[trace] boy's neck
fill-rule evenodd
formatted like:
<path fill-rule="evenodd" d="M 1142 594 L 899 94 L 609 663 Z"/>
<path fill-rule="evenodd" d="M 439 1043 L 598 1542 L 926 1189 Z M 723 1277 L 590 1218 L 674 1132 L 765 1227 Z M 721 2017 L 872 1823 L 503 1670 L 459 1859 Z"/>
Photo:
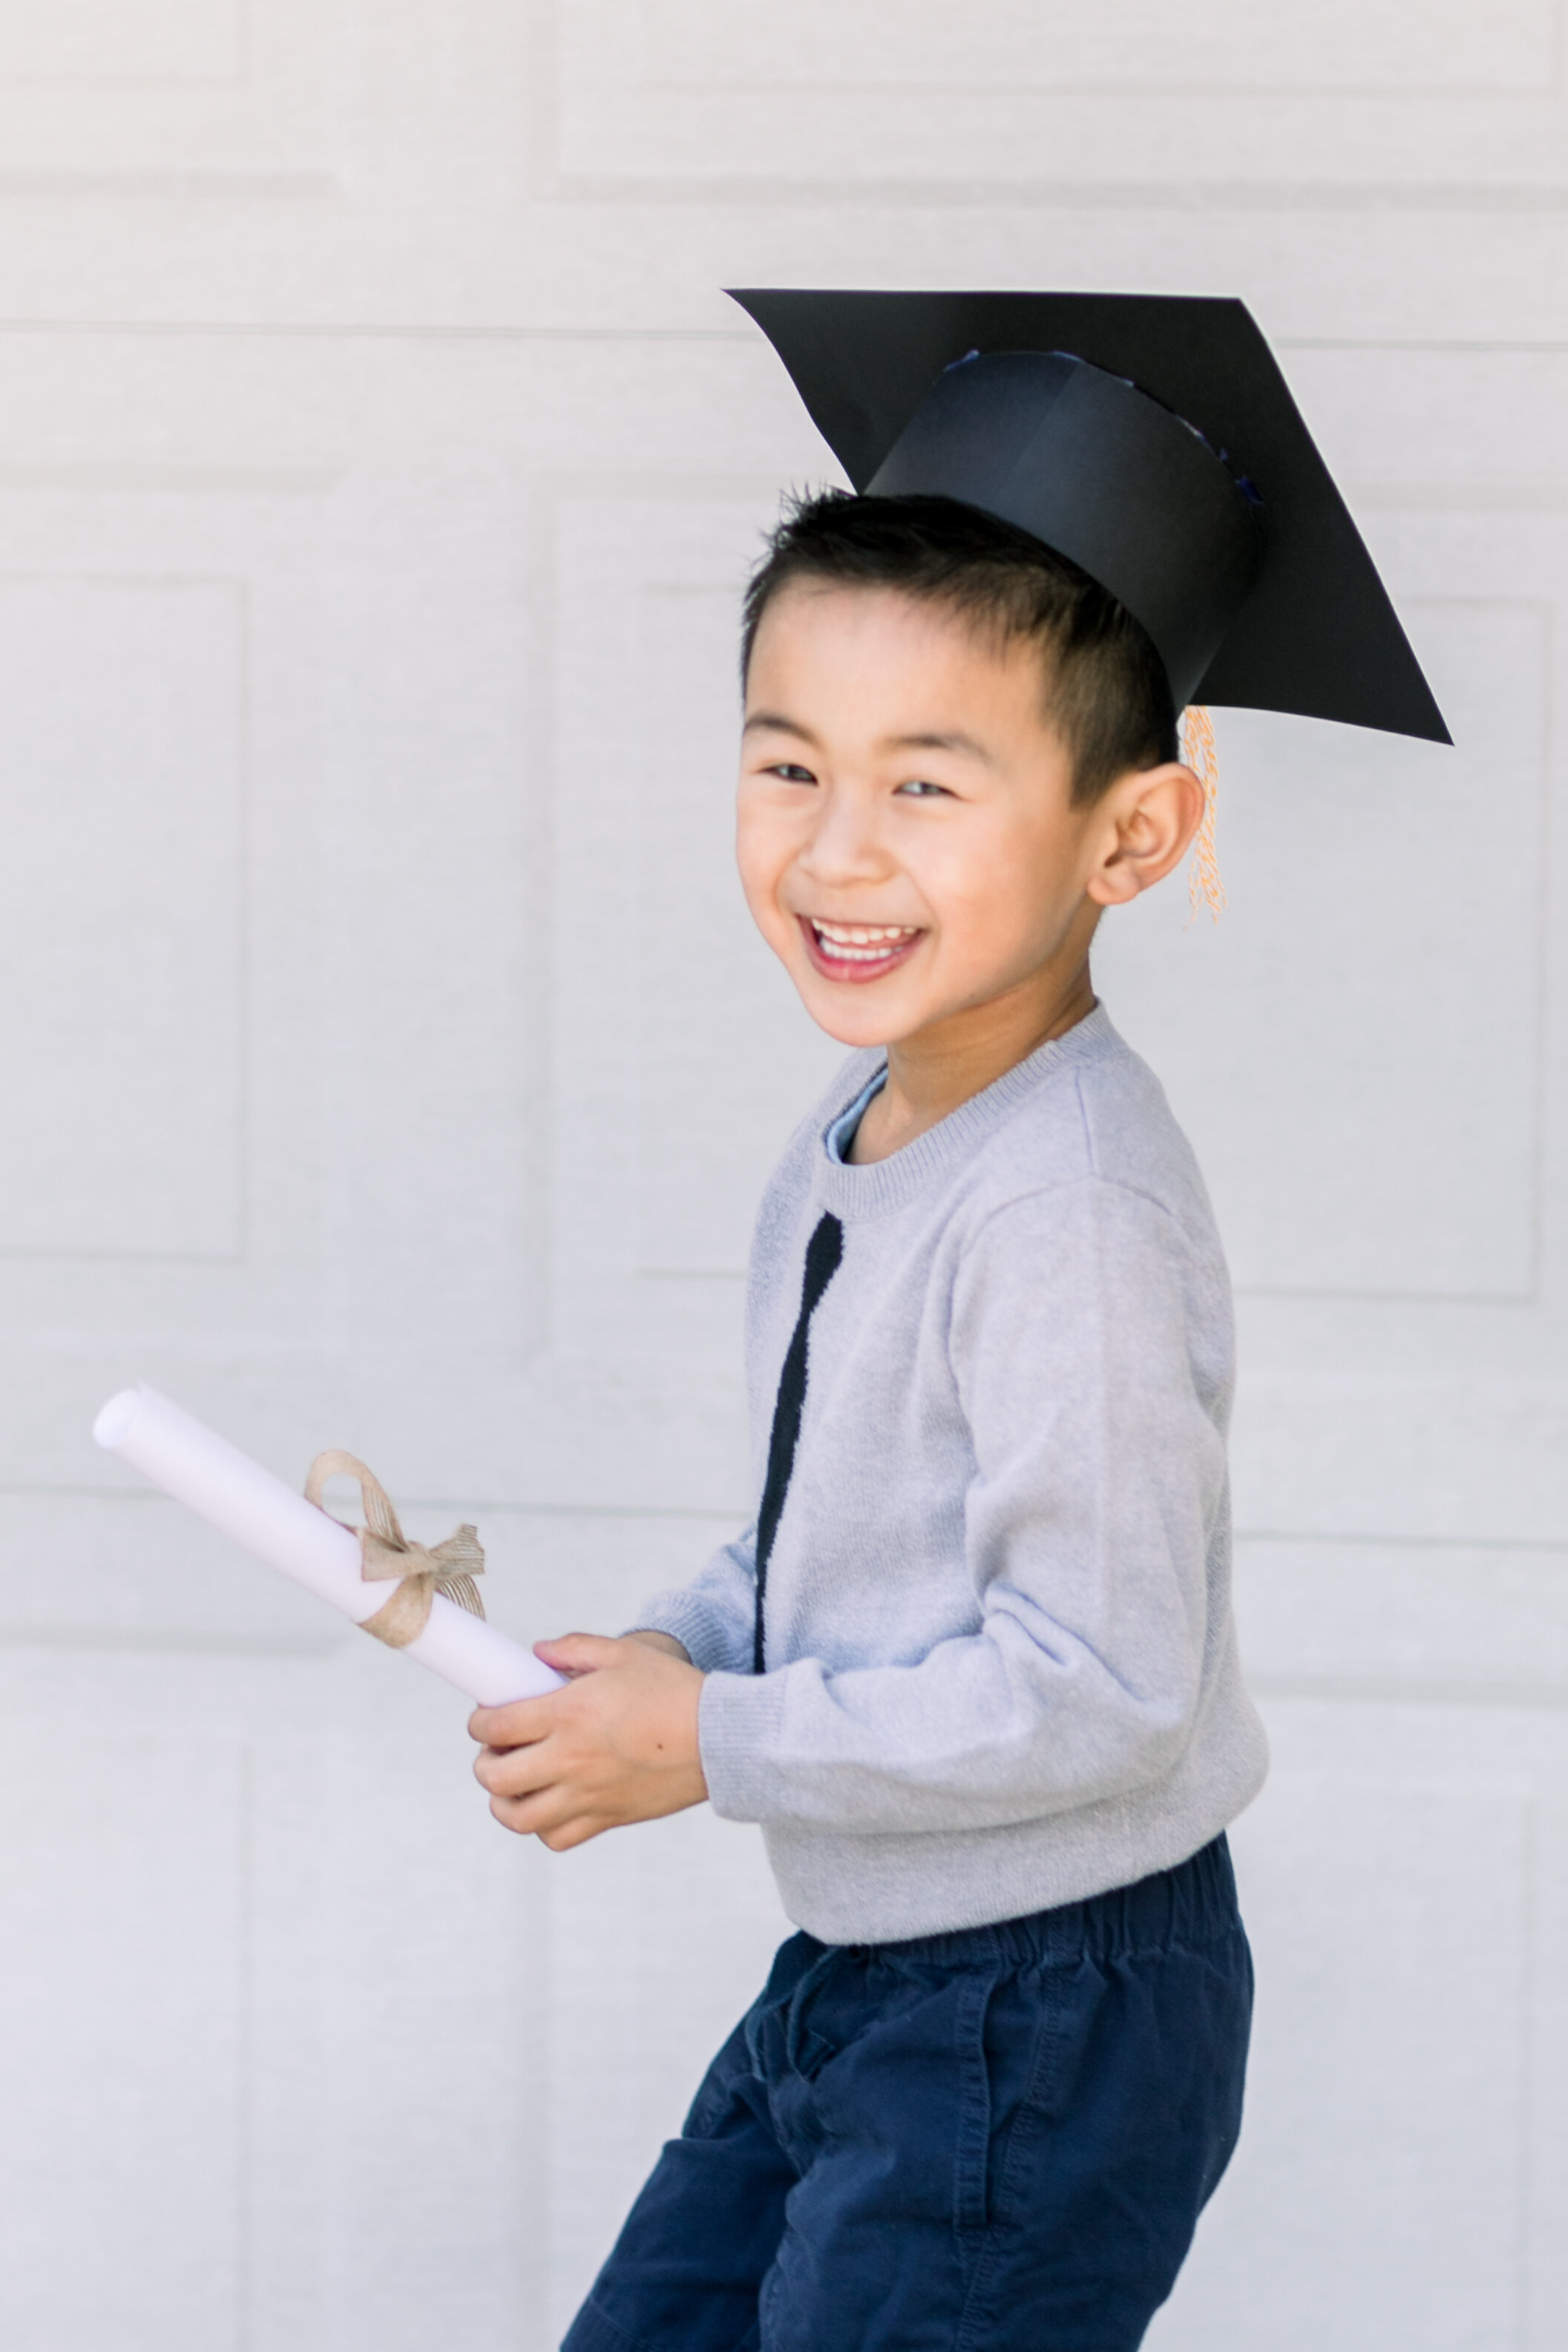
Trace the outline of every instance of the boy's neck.
<path fill-rule="evenodd" d="M 886 1159 L 943 1119 L 1047 1043 L 1065 1034 L 1092 1011 L 1096 1003 L 1086 953 L 1065 985 L 1053 975 L 1045 986 L 1040 974 L 1004 995 L 955 1014 L 887 1048 L 888 1081 L 867 1108 L 852 1139 L 847 1157 L 852 1164 L 867 1164 Z"/>

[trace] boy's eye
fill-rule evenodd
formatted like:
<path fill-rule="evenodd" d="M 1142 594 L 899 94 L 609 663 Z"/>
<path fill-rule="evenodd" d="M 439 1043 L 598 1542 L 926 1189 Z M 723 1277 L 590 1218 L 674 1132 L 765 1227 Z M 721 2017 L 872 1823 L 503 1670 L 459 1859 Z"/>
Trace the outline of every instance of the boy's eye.
<path fill-rule="evenodd" d="M 784 781 L 799 783 L 814 784 L 817 779 L 808 769 L 793 763 L 774 763 L 767 771 Z"/>
<path fill-rule="evenodd" d="M 946 788 L 925 779 L 911 779 L 895 788 L 898 793 L 913 796 L 951 796 Z"/>

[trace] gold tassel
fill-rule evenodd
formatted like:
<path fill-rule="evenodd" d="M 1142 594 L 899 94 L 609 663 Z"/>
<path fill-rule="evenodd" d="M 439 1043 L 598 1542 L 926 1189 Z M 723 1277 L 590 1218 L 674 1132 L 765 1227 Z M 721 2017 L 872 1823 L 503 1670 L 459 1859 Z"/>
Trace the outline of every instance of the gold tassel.
<path fill-rule="evenodd" d="M 1204 813 L 1194 838 L 1188 878 L 1192 921 L 1205 907 L 1216 923 L 1228 902 L 1218 859 L 1215 833 L 1218 777 L 1217 748 L 1211 717 L 1206 706 L 1188 706 L 1182 714 L 1179 731 L 1183 761 L 1198 778 L 1204 789 Z"/>

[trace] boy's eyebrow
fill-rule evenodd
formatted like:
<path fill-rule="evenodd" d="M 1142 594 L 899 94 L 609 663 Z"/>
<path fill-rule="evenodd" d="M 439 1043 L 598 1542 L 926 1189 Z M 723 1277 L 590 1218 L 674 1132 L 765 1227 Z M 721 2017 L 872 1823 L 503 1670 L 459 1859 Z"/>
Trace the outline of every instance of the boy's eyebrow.
<path fill-rule="evenodd" d="M 879 748 L 890 751 L 933 750 L 966 754 L 993 768 L 997 763 L 995 756 L 983 743 L 961 730 L 923 730 L 883 739 Z M 780 712 L 758 711 L 746 718 L 742 734 L 756 730 L 787 732 L 819 749 L 819 740 L 808 727 Z"/>
<path fill-rule="evenodd" d="M 995 756 L 983 743 L 961 730 L 926 730 L 884 739 L 884 748 L 896 751 L 933 750 L 953 751 L 975 758 L 990 766 L 996 765 Z"/>
<path fill-rule="evenodd" d="M 743 728 L 743 734 L 758 730 L 789 733 L 816 747 L 818 740 L 807 727 L 780 712 L 758 711 L 747 716 Z"/>

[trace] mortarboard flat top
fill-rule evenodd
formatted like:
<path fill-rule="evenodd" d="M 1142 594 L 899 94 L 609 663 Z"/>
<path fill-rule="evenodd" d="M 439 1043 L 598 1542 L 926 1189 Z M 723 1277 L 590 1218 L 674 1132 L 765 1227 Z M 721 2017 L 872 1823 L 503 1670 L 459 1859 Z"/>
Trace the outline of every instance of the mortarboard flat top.
<path fill-rule="evenodd" d="M 1145 625 L 1166 662 L 1176 701 L 1239 705 L 1327 719 L 1447 743 L 1449 734 L 1374 565 L 1260 330 L 1239 299 L 1085 294 L 866 292 L 744 289 L 733 296 L 765 331 L 857 492 L 953 496 L 1029 530 L 1102 583 Z"/>

